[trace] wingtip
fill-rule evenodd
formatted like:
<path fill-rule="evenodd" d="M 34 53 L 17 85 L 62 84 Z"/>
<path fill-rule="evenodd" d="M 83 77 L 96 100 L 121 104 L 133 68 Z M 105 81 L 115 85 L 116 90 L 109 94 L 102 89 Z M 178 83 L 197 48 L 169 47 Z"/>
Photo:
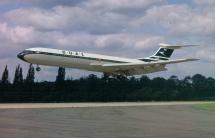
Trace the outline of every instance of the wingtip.
<path fill-rule="evenodd" d="M 189 61 L 196 61 L 201 59 L 193 58 L 188 58 Z"/>

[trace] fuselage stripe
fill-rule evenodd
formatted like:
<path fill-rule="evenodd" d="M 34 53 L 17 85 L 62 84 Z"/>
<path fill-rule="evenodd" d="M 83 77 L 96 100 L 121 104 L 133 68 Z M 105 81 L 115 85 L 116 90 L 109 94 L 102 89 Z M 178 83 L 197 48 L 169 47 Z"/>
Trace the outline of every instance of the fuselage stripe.
<path fill-rule="evenodd" d="M 106 59 L 96 58 L 90 57 L 78 56 L 62 54 L 53 53 L 43 52 L 29 51 L 25 51 L 26 53 L 26 55 L 31 54 L 39 54 L 50 55 L 64 57 L 69 57 L 83 59 L 93 60 L 106 62 L 119 63 L 128 63 L 130 62 L 119 61 Z"/>

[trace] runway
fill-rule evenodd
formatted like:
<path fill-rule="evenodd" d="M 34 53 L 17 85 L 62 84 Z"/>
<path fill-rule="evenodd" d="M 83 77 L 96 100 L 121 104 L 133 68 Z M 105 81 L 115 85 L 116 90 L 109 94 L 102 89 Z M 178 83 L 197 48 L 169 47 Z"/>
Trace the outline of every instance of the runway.
<path fill-rule="evenodd" d="M 144 103 L 138 102 L 136 103 L 74 103 L 34 104 L 0 104 L 0 138 L 9 138 L 14 137 L 23 138 L 28 137 L 39 138 L 57 138 L 61 137 L 68 138 L 74 137 L 75 138 L 203 138 L 213 138 L 215 135 L 215 112 L 198 109 L 193 105 L 203 103 L 201 102 L 154 102 Z"/>
<path fill-rule="evenodd" d="M 90 107 L 127 107 L 144 106 L 163 106 L 180 105 L 190 105 L 206 103 L 215 103 L 215 102 L 208 102 L 197 101 L 193 102 L 116 102 L 98 103 L 24 103 L 6 104 L 0 104 L 0 109 L 10 109 L 35 108 L 73 108 Z"/>

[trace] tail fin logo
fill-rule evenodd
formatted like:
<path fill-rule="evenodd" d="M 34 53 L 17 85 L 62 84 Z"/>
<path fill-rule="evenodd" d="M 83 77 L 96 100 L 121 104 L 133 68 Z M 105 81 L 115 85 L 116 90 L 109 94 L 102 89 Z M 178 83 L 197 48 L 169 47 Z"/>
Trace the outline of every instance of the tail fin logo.
<path fill-rule="evenodd" d="M 165 57 L 167 55 L 165 54 L 167 51 L 167 49 L 163 49 L 163 51 L 158 52 Z"/>
<path fill-rule="evenodd" d="M 171 56 L 174 50 L 172 49 L 160 48 L 159 51 L 154 55 L 157 56 L 168 58 Z"/>

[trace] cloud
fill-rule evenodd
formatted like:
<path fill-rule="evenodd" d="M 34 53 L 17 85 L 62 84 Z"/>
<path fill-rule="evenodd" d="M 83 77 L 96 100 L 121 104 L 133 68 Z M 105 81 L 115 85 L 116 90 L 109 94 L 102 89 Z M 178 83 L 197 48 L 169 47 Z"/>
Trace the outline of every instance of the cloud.
<path fill-rule="evenodd" d="M 163 40 L 162 37 L 154 36 L 144 36 L 136 34 L 123 33 L 113 34 L 102 34 L 98 35 L 78 32 L 66 34 L 60 31 L 47 31 L 43 32 L 32 27 L 19 27 L 21 26 L 12 27 L 5 23 L 2 24 L 0 24 L 0 37 L 3 42 L 10 42 L 10 44 L 3 46 L 6 47 L 10 46 L 12 50 L 13 49 L 23 49 L 29 47 L 48 47 L 61 49 L 90 51 L 95 52 L 100 52 L 105 53 L 109 52 L 116 55 L 123 49 L 131 49 L 139 51 L 140 49 L 144 49 L 148 48 L 152 45 L 156 46 L 156 43 L 161 40 Z M 133 53 L 129 50 L 129 51 L 124 53 L 125 55 L 129 53 L 129 55 L 138 55 Z M 9 53 L 8 49 L 5 49 L 4 53 Z M 122 54 L 123 56 L 123 51 Z"/>
<path fill-rule="evenodd" d="M 34 31 L 33 27 L 25 27 L 17 26 L 13 28 L 9 27 L 7 23 L 0 23 L 0 39 L 5 41 L 6 40 L 10 41 L 8 42 L 17 43 L 29 43 L 33 40 L 32 35 L 33 33 L 32 32 Z"/>
<path fill-rule="evenodd" d="M 207 47 L 209 48 L 205 48 L 197 52 L 196 55 L 198 57 L 204 62 L 212 63 L 213 64 L 215 60 L 214 51 L 215 53 L 215 48 L 213 47 Z"/>
<path fill-rule="evenodd" d="M 0 2 L 0 4 L 8 4 L 12 2 L 14 2 L 14 0 L 2 0 Z M 19 0 L 15 0 L 17 2 Z"/>
<path fill-rule="evenodd" d="M 5 0 L 0 2 L 0 6 L 2 6 L 6 9 L 1 13 L 0 22 L 0 38 L 1 42 L 0 61 L 1 65 L 8 64 L 22 63 L 26 70 L 28 66 L 16 58 L 17 53 L 26 48 L 35 47 L 43 47 L 81 51 L 127 57 L 137 58 L 149 56 L 156 51 L 160 42 L 175 44 L 175 43 L 196 44 L 202 44 L 201 48 L 184 49 L 180 51 L 176 51 L 173 56 L 177 58 L 186 57 L 194 57 L 203 59 L 198 62 L 202 67 L 207 66 L 211 68 L 199 68 L 197 63 L 193 63 L 177 66 L 169 66 L 170 71 L 167 73 L 160 73 L 161 75 L 174 74 L 183 76 L 188 74 L 201 72 L 206 74 L 210 74 L 211 70 L 215 69 L 215 67 L 211 67 L 208 63 L 212 63 L 215 59 L 213 55 L 214 49 L 215 16 L 214 14 L 215 10 L 213 6 L 210 7 L 211 1 L 204 1 L 194 0 L 193 3 L 183 1 L 179 3 L 171 3 L 171 1 L 161 0 L 136 0 L 132 1 L 126 0 L 79 0 L 74 0 L 70 1 L 62 0 L 48 0 L 44 1 L 40 0 L 36 1 L 31 0 L 15 1 Z M 47 75 L 39 73 L 37 77 L 41 80 L 46 79 L 45 75 L 54 80 L 56 72 L 57 71 L 46 66 L 44 70 L 50 73 Z M 80 76 L 86 72 L 76 70 L 70 72 Z M 2 66 L 0 70 L 4 67 Z"/>
<path fill-rule="evenodd" d="M 74 6 L 82 2 L 82 1 L 86 1 L 84 0 L 68 0 L 70 1 L 66 0 L 35 0 L 37 1 L 33 0 L 1 0 L 0 3 L 0 5 L 11 4 L 18 4 L 16 3 L 23 5 L 27 5 L 35 7 L 48 8 L 49 8 L 53 7 L 57 5 L 61 5 Z"/>
<path fill-rule="evenodd" d="M 149 1 L 145 0 L 136 0 L 131 3 L 130 1 L 126 0 L 122 0 L 116 1 L 112 0 L 108 1 L 103 0 L 99 1 L 93 0 L 89 0 L 87 1 L 83 1 L 80 5 L 72 6 L 66 6 L 58 5 L 54 7 L 46 9 L 37 7 L 35 8 L 22 8 L 13 10 L 6 13 L 4 17 L 8 18 L 11 22 L 15 22 L 20 25 L 29 26 L 33 26 L 36 28 L 44 30 L 58 30 L 70 32 L 73 31 L 82 31 L 96 34 L 111 33 L 116 33 L 125 31 L 132 26 L 130 24 L 145 13 L 145 12 L 149 7 L 163 3 L 164 3 L 164 0 L 153 0 Z M 129 13 L 132 13 L 133 10 L 135 16 L 130 16 Z M 140 11 L 136 9 L 142 9 Z"/>
<path fill-rule="evenodd" d="M 127 20 L 128 20 L 125 16 L 117 14 L 111 13 L 99 14 L 101 13 L 92 12 L 82 8 L 78 7 L 72 7 L 58 6 L 48 10 L 38 8 L 26 9 L 17 9 L 9 12 L 4 15 L 12 22 L 16 22 L 18 24 L 26 26 L 33 26 L 38 29 L 47 30 L 58 30 L 70 32 L 73 31 L 83 31 L 93 33 L 111 33 L 119 31 L 124 27 Z M 94 19 L 96 20 L 91 20 Z"/>
<path fill-rule="evenodd" d="M 85 1 L 82 5 L 87 8 L 93 10 L 99 10 L 104 12 L 105 11 L 111 11 L 123 13 L 135 12 L 140 11 L 140 8 L 142 12 L 143 11 L 148 8 L 152 6 L 161 4 L 165 3 L 165 0 L 149 0 L 151 1 L 145 0 L 133 0 L 132 2 L 129 0 L 107 0 L 99 0 L 101 1 L 95 0 L 88 0 L 90 1 Z"/>
<path fill-rule="evenodd" d="M 144 48 L 145 49 L 150 49 L 154 47 L 152 46 L 156 46 L 159 44 L 157 43 L 164 42 L 165 42 L 164 38 L 160 36 L 151 36 L 153 37 L 148 37 L 139 41 L 136 42 L 135 45 L 136 48 L 140 49 Z"/>
<path fill-rule="evenodd" d="M 200 6 L 204 5 L 213 6 L 215 3 L 215 1 L 211 0 L 193 0 L 195 4 L 202 5 Z"/>
<path fill-rule="evenodd" d="M 213 35 L 215 31 L 215 25 L 214 27 L 215 20 L 214 9 L 204 9 L 201 13 L 197 12 L 197 9 L 189 7 L 188 5 L 165 5 L 163 6 L 156 6 L 148 10 L 147 9 L 146 15 L 139 19 L 137 23 L 141 24 L 150 23 L 154 25 L 155 26 L 159 26 L 164 28 L 169 31 L 168 32 L 168 33 L 176 35 L 184 35 L 188 36 L 193 35 Z"/>

